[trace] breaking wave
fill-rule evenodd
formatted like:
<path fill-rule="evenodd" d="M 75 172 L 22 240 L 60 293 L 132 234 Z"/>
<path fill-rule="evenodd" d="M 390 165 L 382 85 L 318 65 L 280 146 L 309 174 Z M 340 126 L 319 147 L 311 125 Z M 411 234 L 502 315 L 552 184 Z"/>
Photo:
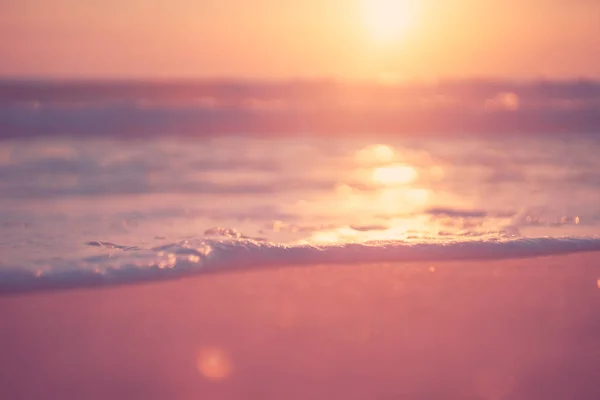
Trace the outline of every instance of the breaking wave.
<path fill-rule="evenodd" d="M 175 279 L 206 273 L 292 266 L 373 264 L 380 263 L 393 263 L 401 267 L 402 262 L 428 262 L 454 260 L 489 260 L 537 257 L 583 252 L 600 251 L 600 237 L 526 238 L 496 238 L 492 238 L 462 241 L 422 242 L 386 241 L 329 245 L 285 245 L 245 238 L 235 238 L 223 240 L 204 239 L 190 240 L 149 248 L 137 246 L 124 246 L 106 242 L 88 242 L 88 246 L 97 248 L 101 253 L 81 260 L 69 261 L 60 261 L 55 264 L 34 269 L 14 267 L 10 268 L 0 268 L 0 293 L 4 294 L 44 290 L 55 290 L 128 284 Z"/>

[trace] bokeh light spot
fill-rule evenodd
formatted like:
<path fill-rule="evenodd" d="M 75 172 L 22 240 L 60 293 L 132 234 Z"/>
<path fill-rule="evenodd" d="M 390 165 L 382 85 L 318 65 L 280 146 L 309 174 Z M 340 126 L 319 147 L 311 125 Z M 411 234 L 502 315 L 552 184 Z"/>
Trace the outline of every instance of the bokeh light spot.
<path fill-rule="evenodd" d="M 485 109 L 492 111 L 497 111 L 501 110 L 506 111 L 516 111 L 520 109 L 521 103 L 519 96 L 517 94 L 510 92 L 504 92 L 496 94 L 496 96 L 490 99 L 486 100 L 485 105 Z"/>
<path fill-rule="evenodd" d="M 212 348 L 205 348 L 200 351 L 197 360 L 197 368 L 199 373 L 206 379 L 213 381 L 218 381 L 223 380 L 230 376 L 233 370 L 232 362 L 226 352 L 220 348 L 214 347 Z"/>

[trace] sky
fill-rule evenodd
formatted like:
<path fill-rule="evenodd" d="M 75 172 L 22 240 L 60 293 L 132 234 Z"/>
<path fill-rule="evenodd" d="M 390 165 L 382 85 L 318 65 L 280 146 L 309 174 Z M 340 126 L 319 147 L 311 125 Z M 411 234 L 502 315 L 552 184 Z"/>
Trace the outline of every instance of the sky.
<path fill-rule="evenodd" d="M 554 78 L 600 78 L 600 2 L 591 0 L 266 0 L 0 0 L 0 77 L 117 78 L 203 78 L 270 79 L 322 78 L 395 81 L 436 79 L 453 77 Z"/>

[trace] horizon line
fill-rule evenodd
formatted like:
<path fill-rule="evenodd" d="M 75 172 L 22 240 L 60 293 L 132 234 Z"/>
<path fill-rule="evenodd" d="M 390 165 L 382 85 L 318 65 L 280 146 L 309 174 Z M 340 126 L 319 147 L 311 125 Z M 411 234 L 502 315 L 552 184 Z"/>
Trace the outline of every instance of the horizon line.
<path fill-rule="evenodd" d="M 208 84 L 248 84 L 252 85 L 259 84 L 265 85 L 304 84 L 361 85 L 398 86 L 428 86 L 452 83 L 477 83 L 481 84 L 500 83 L 520 84 L 553 83 L 589 83 L 600 84 L 600 76 L 580 76 L 576 75 L 560 77 L 556 76 L 506 77 L 489 75 L 453 76 L 425 79 L 408 79 L 388 80 L 374 78 L 354 79 L 324 76 L 318 77 L 299 77 L 277 78 L 218 76 L 179 77 L 121 76 L 110 77 L 106 76 L 92 76 L 88 77 L 70 76 L 20 76 L 0 75 L 0 84 L 12 83 L 21 84 L 52 84 L 56 83 L 77 84 L 113 83 L 138 84 Z"/>

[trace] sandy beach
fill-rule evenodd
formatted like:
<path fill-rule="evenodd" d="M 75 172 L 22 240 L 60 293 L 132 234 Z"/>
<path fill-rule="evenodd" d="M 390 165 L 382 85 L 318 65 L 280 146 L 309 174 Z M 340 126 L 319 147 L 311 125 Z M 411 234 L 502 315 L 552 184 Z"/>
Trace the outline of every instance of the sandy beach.
<path fill-rule="evenodd" d="M 295 267 L 209 275 L 162 283 L 5 296 L 0 299 L 0 356 L 0 394 L 2 399 L 380 399 L 600 399 L 600 257 L 591 253 L 575 255 L 507 261 L 424 263 L 389 265 Z"/>

